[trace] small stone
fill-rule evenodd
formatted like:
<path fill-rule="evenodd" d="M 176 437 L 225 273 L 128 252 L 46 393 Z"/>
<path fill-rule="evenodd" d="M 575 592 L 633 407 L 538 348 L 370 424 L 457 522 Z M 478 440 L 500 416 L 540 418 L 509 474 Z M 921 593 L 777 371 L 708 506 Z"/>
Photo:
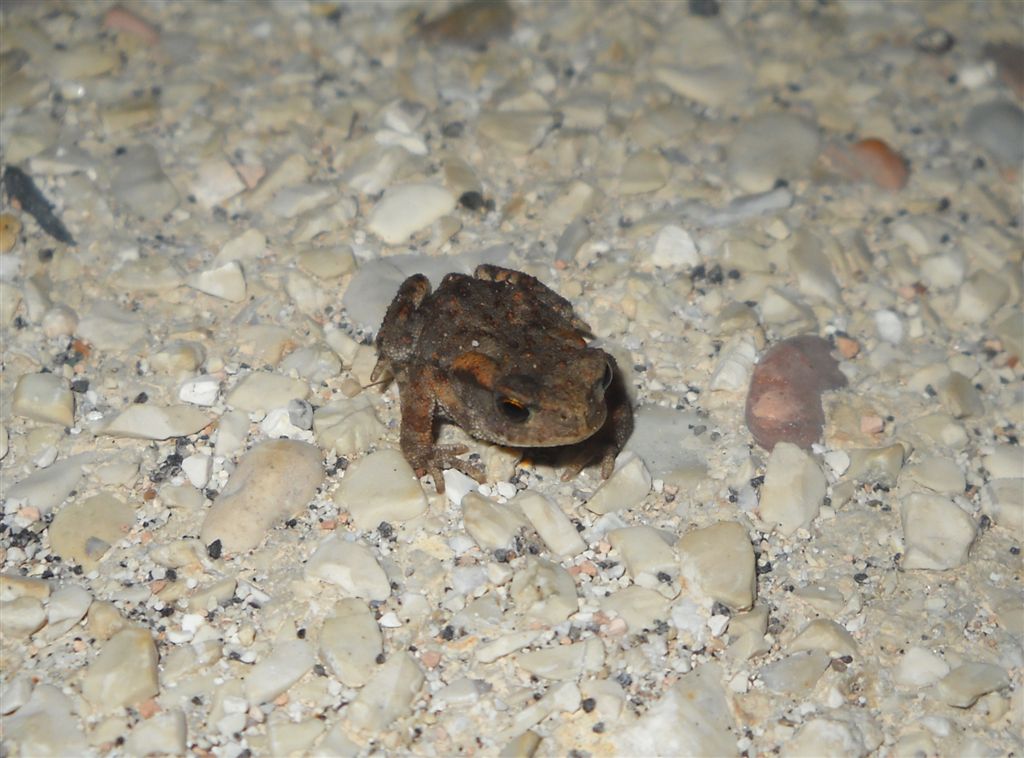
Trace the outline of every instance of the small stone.
<path fill-rule="evenodd" d="M 573 579 L 566 570 L 556 564 L 528 555 L 525 565 L 516 571 L 510 586 L 510 596 L 516 613 L 527 618 L 554 625 L 562 622 L 578 610 L 579 604 Z"/>
<path fill-rule="evenodd" d="M 876 483 L 891 487 L 895 485 L 904 465 L 906 450 L 902 444 L 899 443 L 880 448 L 864 449 L 853 449 L 848 451 L 850 462 L 846 472 L 846 479 L 862 483 Z"/>
<path fill-rule="evenodd" d="M 976 528 L 970 516 L 949 499 L 936 495 L 913 493 L 904 500 L 901 507 L 901 516 L 906 553 L 902 564 L 904 569 L 948 570 L 963 565 L 967 560 L 969 550 L 975 538 Z"/>
<path fill-rule="evenodd" d="M 543 110 L 539 111 L 485 111 L 478 117 L 477 130 L 480 136 L 492 142 L 513 156 L 520 156 L 528 154 L 540 145 L 548 134 L 555 126 L 556 121 L 552 113 Z"/>
<path fill-rule="evenodd" d="M 57 687 L 40 683 L 33 691 L 27 703 L 4 721 L 4 743 L 18 750 L 22 756 L 64 756 L 83 755 L 89 753 L 89 746 L 81 729 L 79 717 L 80 707 L 69 697 L 63 694 Z"/>
<path fill-rule="evenodd" d="M 57 639 L 75 626 L 84 618 L 92 603 L 93 599 L 92 595 L 82 587 L 75 585 L 69 585 L 60 588 L 55 591 L 47 604 L 47 634 L 50 639 Z"/>
<path fill-rule="evenodd" d="M 905 468 L 900 475 L 901 481 L 905 478 L 937 493 L 953 495 L 963 493 L 966 486 L 966 480 L 964 474 L 956 462 L 950 458 L 935 456 L 923 458 Z"/>
<path fill-rule="evenodd" d="M 280 756 L 298 754 L 310 754 L 312 748 L 317 739 L 325 730 L 325 722 L 318 718 L 310 718 L 299 722 L 283 721 L 269 721 L 267 729 L 271 754 Z M 321 745 L 321 750 L 332 755 L 349 755 L 352 753 L 324 749 Z"/>
<path fill-rule="evenodd" d="M 285 692 L 315 665 L 315 655 L 312 646 L 303 640 L 290 640 L 277 643 L 267 656 L 257 662 L 248 673 L 244 681 L 245 695 L 250 705 L 259 705 L 270 701 Z"/>
<path fill-rule="evenodd" d="M 356 268 L 355 258 L 351 247 L 347 245 L 340 246 L 308 248 L 299 253 L 297 259 L 300 266 L 314 276 L 320 278 L 331 279 L 352 273 Z"/>
<path fill-rule="evenodd" d="M 509 548 L 520 531 L 527 526 L 527 522 L 515 508 L 500 505 L 476 492 L 469 492 L 463 498 L 461 504 L 465 529 L 477 544 L 484 550 L 492 550 Z"/>
<path fill-rule="evenodd" d="M 658 530 L 648 526 L 636 526 L 612 530 L 607 535 L 608 540 L 621 557 L 631 577 L 635 582 L 638 576 L 645 573 L 652 577 L 662 574 L 667 574 L 674 577 L 678 572 L 678 558 L 662 533 Z"/>
<path fill-rule="evenodd" d="M 341 456 L 350 456 L 360 453 L 379 440 L 384 433 L 386 428 L 376 415 L 371 404 L 364 395 L 351 400 L 337 400 L 314 410 L 313 428 L 318 446 Z"/>
<path fill-rule="evenodd" d="M 41 327 L 45 335 L 49 338 L 61 336 L 69 336 L 74 334 L 78 325 L 78 315 L 74 310 L 65 305 L 54 305 L 45 312 L 41 320 Z"/>
<path fill-rule="evenodd" d="M 736 726 L 722 683 L 724 675 L 718 665 L 711 663 L 703 665 L 684 675 L 637 721 L 613 736 L 614 744 L 619 755 L 648 756 L 732 756 L 737 754 L 735 730 Z"/>
<path fill-rule="evenodd" d="M 794 653 L 764 666 L 759 673 L 759 678 L 769 690 L 778 694 L 789 695 L 797 695 L 811 691 L 818 680 L 828 667 L 831 659 L 826 651 L 819 649 L 814 649 Z"/>
<path fill-rule="evenodd" d="M 950 51 L 956 43 L 956 38 L 948 31 L 940 27 L 928 27 L 920 32 L 914 37 L 913 42 L 914 46 L 920 51 L 934 55 L 942 55 Z"/>
<path fill-rule="evenodd" d="M 17 675 L 6 680 L 0 689 L 0 715 L 7 716 L 21 708 L 28 702 L 33 690 L 33 684 L 29 677 L 24 675 Z M 4 623 L 0 618 L 0 627 Z"/>
<path fill-rule="evenodd" d="M 790 269 L 796 277 L 800 291 L 809 297 L 831 303 L 840 299 L 840 288 L 826 250 L 826 244 L 815 235 L 800 230 L 790 238 L 788 257 Z"/>
<path fill-rule="evenodd" d="M 819 153 L 819 137 L 817 128 L 803 119 L 789 113 L 769 113 L 756 116 L 746 123 L 729 147 L 727 169 L 730 177 L 735 184 L 747 192 L 764 192 L 772 189 L 779 179 L 792 180 L 804 177 Z"/>
<path fill-rule="evenodd" d="M 188 280 L 188 285 L 206 294 L 233 302 L 240 302 L 246 300 L 246 281 L 240 265 L 236 262 L 231 261 L 218 267 L 199 272 L 190 276 Z"/>
<path fill-rule="evenodd" d="M 828 653 L 831 657 L 854 656 L 858 654 L 857 644 L 853 637 L 844 627 L 833 621 L 826 619 L 815 619 L 807 624 L 798 634 L 790 644 L 788 649 L 792 652 L 815 649 L 819 649 Z"/>
<path fill-rule="evenodd" d="M 251 228 L 225 243 L 220 249 L 215 257 L 213 262 L 215 266 L 221 266 L 232 261 L 245 262 L 254 262 L 264 257 L 267 253 L 267 240 L 264 233 L 256 229 Z"/>
<path fill-rule="evenodd" d="M 561 558 L 572 558 L 586 550 L 586 544 L 566 514 L 556 505 L 539 493 L 530 491 L 524 491 L 517 495 L 511 503 L 522 511 L 552 553 Z M 451 488 L 446 488 L 446 492 L 451 492 Z"/>
<path fill-rule="evenodd" d="M 271 527 L 303 509 L 314 496 L 324 476 L 319 449 L 306 443 L 293 440 L 267 440 L 253 447 L 242 458 L 225 487 L 208 512 L 201 531 L 201 539 L 205 545 L 219 539 L 225 551 L 242 552 L 256 547 Z"/>
<path fill-rule="evenodd" d="M 23 597 L 30 597 L 43 601 L 47 600 L 50 595 L 50 586 L 47 581 L 13 574 L 0 574 L 0 601 L 6 602 Z"/>
<path fill-rule="evenodd" d="M 620 456 L 612 476 L 605 480 L 590 499 L 583 506 L 592 512 L 601 515 L 616 511 L 630 509 L 640 504 L 651 489 L 652 479 L 643 462 L 636 454 L 627 452 Z"/>
<path fill-rule="evenodd" d="M 178 398 L 184 402 L 203 407 L 210 407 L 216 403 L 220 390 L 220 381 L 217 377 L 209 375 L 201 375 L 186 380 L 181 385 L 178 392 Z"/>
<path fill-rule="evenodd" d="M 1008 301 L 1010 296 L 1010 287 L 1005 279 L 983 270 L 979 270 L 970 276 L 958 289 L 954 315 L 959 319 L 970 324 L 982 324 Z"/>
<path fill-rule="evenodd" d="M 104 13 L 102 24 L 103 28 L 113 30 L 117 32 L 125 32 L 137 38 L 143 43 L 150 46 L 155 45 L 160 39 L 159 30 L 143 18 L 124 6 L 115 5 Z"/>
<path fill-rule="evenodd" d="M 369 548 L 361 544 L 344 540 L 335 536 L 323 540 L 306 565 L 305 573 L 309 577 L 321 580 L 336 585 L 349 596 L 374 601 L 386 601 L 391 593 L 391 586 L 386 574 Z"/>
<path fill-rule="evenodd" d="M 891 310 L 887 309 L 881 309 L 873 313 L 876 330 L 881 339 L 893 345 L 898 345 L 903 341 L 905 330 L 902 320 L 898 314 Z"/>
<path fill-rule="evenodd" d="M 11 251 L 17 242 L 22 226 L 17 217 L 9 213 L 0 214 L 0 254 L 5 254 Z"/>
<path fill-rule="evenodd" d="M 910 646 L 906 650 L 896 667 L 893 675 L 896 683 L 901 686 L 918 689 L 931 685 L 947 675 L 951 669 L 944 659 L 927 649 L 919 646 Z"/>
<path fill-rule="evenodd" d="M 682 97 L 693 100 L 701 104 L 717 108 L 739 101 L 744 98 L 750 83 L 750 76 L 743 65 L 738 63 L 712 65 L 701 67 L 660 67 L 653 70 L 654 78 Z"/>
<path fill-rule="evenodd" d="M 202 345 L 196 342 L 186 341 L 173 341 L 167 343 L 150 357 L 150 367 L 155 371 L 176 375 L 193 373 L 206 359 L 206 352 Z"/>
<path fill-rule="evenodd" d="M 363 531 L 373 531 L 382 522 L 403 522 L 413 519 L 425 512 L 427 503 L 425 495 L 414 472 L 399 450 L 385 449 L 371 454 L 354 463 L 346 472 L 334 496 L 334 500 L 338 507 L 349 512 L 356 528 Z"/>
<path fill-rule="evenodd" d="M 82 679 L 82 695 L 96 711 L 107 712 L 122 707 L 133 706 L 159 693 L 156 647 L 149 630 L 137 627 L 128 627 L 117 633 L 105 643 L 94 661 L 89 664 Z"/>
<path fill-rule="evenodd" d="M 883 140 L 876 138 L 868 138 L 859 141 L 848 147 L 832 145 L 824 151 L 824 156 L 837 171 L 853 181 L 862 182 L 869 182 L 882 189 L 893 192 L 903 189 L 909 178 L 909 168 L 906 160 Z"/>
<path fill-rule="evenodd" d="M 619 180 L 619 194 L 625 195 L 641 194 L 658 190 L 665 185 L 671 172 L 671 166 L 660 154 L 654 151 L 641 151 L 629 157 L 622 170 Z"/>
<path fill-rule="evenodd" d="M 209 417 L 198 409 L 183 405 L 160 407 L 148 404 L 132 404 L 98 430 L 99 434 L 116 437 L 157 440 L 189 436 L 204 428 L 210 421 Z"/>
<path fill-rule="evenodd" d="M 703 528 L 691 530 L 680 539 L 677 547 L 680 554 L 683 576 L 696 583 L 704 594 L 734 610 L 745 610 L 752 607 L 756 593 L 756 577 L 754 552 L 746 529 L 738 522 L 723 522 Z"/>
<path fill-rule="evenodd" d="M 11 411 L 17 415 L 45 423 L 54 423 L 69 427 L 74 424 L 74 396 L 63 377 L 48 373 L 22 375 L 15 386 Z"/>
<path fill-rule="evenodd" d="M 681 227 L 671 225 L 667 225 L 660 230 L 655 240 L 650 260 L 653 265 L 665 268 L 680 268 L 696 266 L 701 262 L 697 246 L 689 233 Z"/>
<path fill-rule="evenodd" d="M 515 21 L 515 13 L 507 0 L 497 0 L 489 3 L 464 2 L 456 5 L 440 16 L 420 26 L 419 32 L 426 40 L 436 43 L 444 42 L 478 49 L 486 46 L 491 39 L 509 35 Z"/>
<path fill-rule="evenodd" d="M 46 622 L 47 616 L 42 604 L 39 600 L 31 597 L 21 597 L 5 602 L 0 602 L 0 630 L 3 634 L 5 640 L 24 640 L 43 627 Z"/>
<path fill-rule="evenodd" d="M 127 622 L 115 605 L 106 601 L 96 601 L 90 607 L 88 614 L 86 628 L 89 634 L 99 640 L 108 640 L 125 627 Z"/>
<path fill-rule="evenodd" d="M 952 371 L 945 381 L 941 382 L 937 389 L 939 398 L 946 410 L 955 418 L 976 417 L 984 415 L 985 407 L 979 392 L 969 378 L 956 371 Z"/>
<path fill-rule="evenodd" d="M 181 465 L 182 470 L 192 485 L 198 489 L 204 488 L 209 481 L 212 470 L 213 461 L 211 456 L 203 454 L 197 453 L 184 458 Z"/>
<path fill-rule="evenodd" d="M 577 680 L 584 674 L 598 672 L 604 664 L 605 656 L 604 647 L 599 638 L 591 637 L 584 641 L 566 645 L 557 645 L 516 655 L 516 664 L 530 674 L 544 679 L 560 681 Z"/>
<path fill-rule="evenodd" d="M 157 754 L 167 754 L 182 755 L 187 753 L 188 735 L 185 713 L 177 708 L 160 712 L 149 718 L 139 722 L 125 740 L 125 748 L 131 754 L 137 756 L 147 756 Z"/>
<path fill-rule="evenodd" d="M 234 408 L 252 413 L 263 412 L 276 408 L 285 408 L 292 399 L 306 399 L 310 392 L 308 382 L 269 372 L 254 372 L 244 377 L 226 397 L 226 402 Z"/>
<path fill-rule="evenodd" d="M 131 212 L 148 220 L 159 220 L 176 208 L 179 202 L 179 194 L 162 169 L 156 149 L 150 145 L 143 144 L 129 149 L 115 159 L 116 172 L 110 186 L 115 198 L 126 206 Z"/>
<path fill-rule="evenodd" d="M 996 63 L 999 76 L 1007 85 L 1011 87 L 1019 98 L 1024 98 L 1024 46 L 1007 42 L 1001 43 L 989 43 L 984 46 L 983 51 L 986 56 Z"/>
<path fill-rule="evenodd" d="M 993 478 L 1024 478 L 1024 447 L 1018 445 L 1004 444 L 996 444 L 983 456 L 983 466 Z"/>
<path fill-rule="evenodd" d="M 44 469 L 37 471 L 9 488 L 6 492 L 8 503 L 22 503 L 38 509 L 42 515 L 46 515 L 65 500 L 78 484 L 82 476 L 82 466 L 91 461 L 92 455 L 83 454 L 55 463 Z"/>
<path fill-rule="evenodd" d="M 221 204 L 244 191 L 246 186 L 230 163 L 224 158 L 219 157 L 203 161 L 199 166 L 196 180 L 192 186 L 192 193 L 199 204 L 205 208 L 211 208 Z"/>
<path fill-rule="evenodd" d="M 1019 137 L 1024 131 L 1024 111 L 1014 103 L 1003 99 L 974 106 L 968 114 L 964 124 L 964 129 L 969 139 L 988 152 L 1000 163 L 1009 168 L 1019 169 L 1024 160 L 1024 141 Z"/>
<path fill-rule="evenodd" d="M 378 668 L 373 677 L 349 705 L 347 711 L 350 723 L 356 728 L 376 733 L 387 728 L 397 720 L 410 713 L 413 701 L 423 685 L 425 677 L 416 660 L 407 652 L 403 651 L 390 656 L 386 662 Z"/>
<path fill-rule="evenodd" d="M 780 442 L 775 446 L 767 465 L 758 508 L 760 516 L 766 522 L 777 524 L 781 533 L 787 536 L 793 534 L 797 529 L 808 527 L 817 516 L 826 493 L 827 481 L 819 466 L 808 454 L 795 445 L 787 442 Z"/>
<path fill-rule="evenodd" d="M 389 188 L 371 212 L 366 227 L 388 244 L 399 244 L 405 241 L 416 232 L 454 210 L 457 199 L 446 189 L 437 185 L 422 183 L 414 183 Z"/>
<path fill-rule="evenodd" d="M 332 615 L 324 621 L 320 636 L 319 656 L 330 671 L 346 686 L 356 688 L 362 687 L 370 680 L 377 666 L 376 660 L 383 652 L 383 639 L 380 629 L 370 609 L 363 600 L 352 598 L 340 600 L 335 606 Z"/>
<path fill-rule="evenodd" d="M 840 755 L 864 758 L 869 755 L 880 740 L 875 740 L 872 733 L 865 734 L 857 722 L 829 718 L 815 717 L 805 722 L 794 737 L 783 744 L 781 755 L 785 758 L 816 758 L 827 755 Z"/>
<path fill-rule="evenodd" d="M 506 634 L 491 640 L 477 647 L 475 653 L 475 659 L 483 663 L 492 663 L 497 660 L 516 651 L 533 644 L 540 635 L 540 631 L 528 630 Z"/>
<path fill-rule="evenodd" d="M 669 602 L 667 598 L 655 590 L 636 585 L 632 585 L 614 592 L 601 600 L 601 609 L 607 613 L 613 613 L 626 622 L 629 631 L 637 634 L 646 629 L 653 629 L 659 621 L 665 621 L 670 617 Z"/>
<path fill-rule="evenodd" d="M 1015 534 L 1021 534 L 1024 530 L 1024 481 L 1020 478 L 1004 478 L 1002 479 L 991 479 L 982 490 L 981 500 L 982 504 L 982 512 L 986 515 L 996 524 Z"/>
<path fill-rule="evenodd" d="M 82 501 L 70 503 L 58 512 L 49 528 L 50 548 L 65 561 L 81 564 L 86 570 L 93 570 L 113 544 L 124 538 L 135 521 L 135 510 L 111 494 L 102 493 Z"/>
<path fill-rule="evenodd" d="M 283 219 L 291 219 L 336 200 L 336 190 L 333 183 L 317 182 L 282 188 L 267 205 L 265 210 Z"/>
<path fill-rule="evenodd" d="M 957 667 L 939 681 L 936 686 L 936 695 L 940 700 L 948 705 L 959 708 L 968 708 L 974 705 L 982 695 L 1010 686 L 1010 679 L 1005 669 L 998 665 L 974 662 L 968 662 Z"/>

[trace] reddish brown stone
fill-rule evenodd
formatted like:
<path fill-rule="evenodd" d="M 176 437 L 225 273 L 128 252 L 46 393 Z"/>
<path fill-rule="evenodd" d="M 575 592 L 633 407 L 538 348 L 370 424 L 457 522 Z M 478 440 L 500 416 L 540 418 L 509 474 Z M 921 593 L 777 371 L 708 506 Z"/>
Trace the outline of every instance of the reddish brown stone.
<path fill-rule="evenodd" d="M 769 349 L 754 370 L 746 403 L 746 423 L 756 442 L 770 452 L 779 441 L 790 442 L 807 449 L 820 439 L 825 420 L 821 400 L 821 392 L 845 386 L 847 381 L 830 352 L 830 345 L 826 340 L 812 335 L 800 335 L 780 342 Z"/>

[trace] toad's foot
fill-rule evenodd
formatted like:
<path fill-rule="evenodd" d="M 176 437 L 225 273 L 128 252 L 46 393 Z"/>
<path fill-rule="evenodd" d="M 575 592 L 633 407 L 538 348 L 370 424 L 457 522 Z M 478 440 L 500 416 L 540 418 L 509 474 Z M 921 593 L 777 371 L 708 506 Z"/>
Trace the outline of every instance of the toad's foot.
<path fill-rule="evenodd" d="M 467 452 L 468 448 L 463 445 L 440 445 L 434 447 L 428 456 L 424 456 L 419 460 L 411 461 L 416 474 L 419 477 L 429 474 L 433 480 L 438 494 L 443 494 L 445 490 L 443 475 L 443 469 L 455 469 L 481 483 L 486 481 L 485 473 L 482 467 L 457 457 Z"/>

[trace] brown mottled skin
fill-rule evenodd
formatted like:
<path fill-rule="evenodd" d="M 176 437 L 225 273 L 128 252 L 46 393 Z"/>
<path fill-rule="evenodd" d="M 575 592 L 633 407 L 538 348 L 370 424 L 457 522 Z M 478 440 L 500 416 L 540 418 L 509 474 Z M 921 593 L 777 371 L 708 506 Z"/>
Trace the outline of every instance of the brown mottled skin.
<path fill-rule="evenodd" d="M 456 456 L 468 451 L 463 445 L 435 445 L 435 424 L 440 419 L 451 421 L 475 438 L 507 446 L 531 448 L 578 445 L 564 479 L 573 477 L 588 464 L 601 461 L 603 477 L 610 476 L 616 456 L 633 430 L 632 412 L 615 360 L 603 350 L 587 346 L 590 328 L 574 314 L 571 304 L 535 278 L 524 273 L 483 264 L 471 276 L 449 273 L 434 293 L 425 275 L 413 275 L 404 281 L 386 313 L 377 338 L 378 362 L 370 379 L 392 374 L 399 387 L 401 403 L 401 450 L 418 475 L 430 474 L 439 493 L 445 491 L 441 470 L 453 467 L 483 482 L 481 470 Z"/>

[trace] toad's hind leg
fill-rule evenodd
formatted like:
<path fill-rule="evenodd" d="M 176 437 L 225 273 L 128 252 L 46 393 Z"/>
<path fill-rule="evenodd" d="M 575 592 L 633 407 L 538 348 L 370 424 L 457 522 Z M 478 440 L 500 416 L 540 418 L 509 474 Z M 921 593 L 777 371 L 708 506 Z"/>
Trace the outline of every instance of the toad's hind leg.
<path fill-rule="evenodd" d="M 416 274 L 404 280 L 389 307 L 383 320 L 376 339 L 378 360 L 371 374 L 371 381 L 375 382 L 386 373 L 391 373 L 393 365 L 405 362 L 410 358 L 419 335 L 419 329 L 414 327 L 414 318 L 420 306 L 432 290 L 429 280 L 423 274 Z"/>
<path fill-rule="evenodd" d="M 479 264 L 474 272 L 474 277 L 485 281 L 506 282 L 526 292 L 544 307 L 553 311 L 566 321 L 570 328 L 580 331 L 586 336 L 592 336 L 590 327 L 576 315 L 570 302 L 558 294 L 534 277 L 523 272 L 505 268 L 491 264 Z"/>

